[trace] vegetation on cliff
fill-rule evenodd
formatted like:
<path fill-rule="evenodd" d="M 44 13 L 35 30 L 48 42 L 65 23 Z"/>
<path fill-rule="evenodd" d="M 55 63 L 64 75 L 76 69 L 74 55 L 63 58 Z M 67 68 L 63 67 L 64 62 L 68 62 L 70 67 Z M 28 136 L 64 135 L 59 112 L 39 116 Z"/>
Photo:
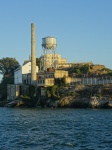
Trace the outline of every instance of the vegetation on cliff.
<path fill-rule="evenodd" d="M 112 70 L 107 68 L 103 65 L 96 65 L 90 64 L 92 65 L 88 64 L 84 64 L 83 66 L 83 64 L 79 65 L 81 64 L 76 64 L 75 66 L 75 63 L 72 67 L 68 68 L 63 68 L 69 72 L 69 75 L 73 76 L 73 75 L 77 77 L 81 77 L 85 75 L 89 77 L 90 75 L 90 77 L 93 76 L 109 75 L 112 76 Z"/>
<path fill-rule="evenodd" d="M 51 87 L 47 87 L 47 94 L 46 92 L 47 95 L 48 100 L 50 97 L 52 100 L 56 100 L 59 99 L 61 95 L 60 96 L 60 91 L 65 85 L 66 87 L 66 82 L 64 77 L 60 79 L 61 78 L 58 78 L 56 80 L 56 77 L 54 82 L 56 83 L 52 86 Z"/>
<path fill-rule="evenodd" d="M 80 77 L 82 74 L 86 74 L 89 73 L 90 68 L 89 64 L 84 64 L 86 65 L 74 65 L 71 67 L 66 69 L 66 71 L 67 69 L 70 75 L 74 73 L 75 73 L 75 75 Z"/>

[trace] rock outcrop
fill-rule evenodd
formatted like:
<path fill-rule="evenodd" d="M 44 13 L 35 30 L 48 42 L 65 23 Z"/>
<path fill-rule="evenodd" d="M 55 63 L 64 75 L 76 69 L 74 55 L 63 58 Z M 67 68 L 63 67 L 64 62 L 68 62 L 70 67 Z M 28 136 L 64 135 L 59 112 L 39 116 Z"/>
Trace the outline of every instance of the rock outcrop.
<path fill-rule="evenodd" d="M 97 97 L 85 98 L 75 98 L 71 96 L 67 96 L 69 97 L 65 97 L 60 100 L 55 104 L 54 105 L 53 107 L 58 108 L 112 108 L 112 100 L 106 99 L 102 97 L 102 99 Z"/>

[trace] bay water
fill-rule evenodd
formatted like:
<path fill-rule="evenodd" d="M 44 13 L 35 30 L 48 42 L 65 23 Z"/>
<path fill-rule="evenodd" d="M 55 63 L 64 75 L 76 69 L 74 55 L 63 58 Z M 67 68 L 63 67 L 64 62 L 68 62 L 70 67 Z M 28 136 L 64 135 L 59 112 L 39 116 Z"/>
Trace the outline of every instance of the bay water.
<path fill-rule="evenodd" d="M 110 109 L 51 109 L 53 108 L 48 109 L 44 108 L 44 109 L 37 108 L 39 109 L 32 109 L 24 108 L 20 109 L 16 108 L 0 108 L 0 150 L 112 150 L 112 110 Z"/>

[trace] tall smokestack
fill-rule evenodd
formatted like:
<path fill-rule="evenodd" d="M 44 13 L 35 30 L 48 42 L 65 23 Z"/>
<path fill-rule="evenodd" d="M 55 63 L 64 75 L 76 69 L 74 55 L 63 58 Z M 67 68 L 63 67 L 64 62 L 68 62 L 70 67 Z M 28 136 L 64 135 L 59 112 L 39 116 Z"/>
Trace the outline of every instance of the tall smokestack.
<path fill-rule="evenodd" d="M 35 35 L 35 26 L 33 22 L 31 25 L 31 84 L 35 84 L 36 78 L 36 48 Z"/>

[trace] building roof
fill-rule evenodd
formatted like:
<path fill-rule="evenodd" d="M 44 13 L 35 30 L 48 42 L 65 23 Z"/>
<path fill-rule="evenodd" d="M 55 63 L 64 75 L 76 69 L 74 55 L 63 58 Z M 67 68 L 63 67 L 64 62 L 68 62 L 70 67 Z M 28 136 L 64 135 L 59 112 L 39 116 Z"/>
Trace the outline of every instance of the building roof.
<path fill-rule="evenodd" d="M 31 60 L 25 60 L 23 64 L 23 66 L 29 62 L 31 62 Z"/>

